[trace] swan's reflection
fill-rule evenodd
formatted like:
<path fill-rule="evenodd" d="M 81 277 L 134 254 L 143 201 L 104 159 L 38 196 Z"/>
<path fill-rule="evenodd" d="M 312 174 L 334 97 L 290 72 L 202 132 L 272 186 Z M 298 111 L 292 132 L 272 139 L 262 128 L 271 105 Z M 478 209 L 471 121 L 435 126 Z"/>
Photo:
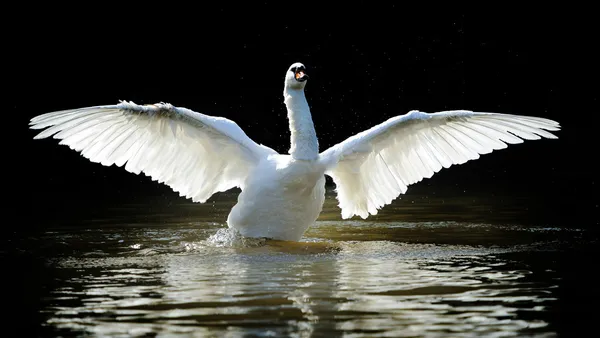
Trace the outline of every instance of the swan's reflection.
<path fill-rule="evenodd" d="M 274 247 L 268 247 L 224 250 L 222 254 L 208 255 L 201 251 L 190 254 L 170 257 L 165 266 L 166 270 L 163 279 L 165 283 L 163 300 L 169 303 L 177 312 L 170 312 L 170 319 L 178 318 L 178 323 L 185 321 L 192 321 L 201 326 L 210 326 L 217 330 L 227 328 L 227 334 L 243 333 L 248 334 L 265 333 L 264 327 L 269 327 L 267 334 L 282 335 L 309 336 L 316 330 L 333 330 L 335 325 L 327 321 L 320 321 L 320 312 L 326 313 L 336 301 L 332 300 L 331 293 L 335 286 L 335 277 L 337 273 L 337 261 L 333 255 L 294 255 L 283 252 L 273 252 Z M 179 310 L 183 306 L 185 311 Z"/>
<path fill-rule="evenodd" d="M 227 247 L 212 246 L 205 243 L 184 243 L 185 250 L 150 255 L 64 260 L 62 264 L 67 283 L 53 294 L 56 305 L 48 309 L 51 314 L 48 324 L 63 329 L 88 332 L 102 336 L 135 336 L 159 332 L 166 335 L 205 336 L 213 335 L 234 337 L 249 335 L 298 336 L 355 334 L 368 336 L 381 334 L 397 336 L 430 333 L 451 335 L 505 333 L 514 335 L 530 333 L 547 325 L 543 315 L 546 306 L 552 301 L 552 282 L 539 283 L 550 278 L 533 278 L 531 271 L 500 256 L 494 256 L 495 250 L 468 246 L 405 244 L 382 241 L 339 242 L 333 246 L 327 243 L 302 243 L 296 244 L 269 242 L 253 246 Z"/>

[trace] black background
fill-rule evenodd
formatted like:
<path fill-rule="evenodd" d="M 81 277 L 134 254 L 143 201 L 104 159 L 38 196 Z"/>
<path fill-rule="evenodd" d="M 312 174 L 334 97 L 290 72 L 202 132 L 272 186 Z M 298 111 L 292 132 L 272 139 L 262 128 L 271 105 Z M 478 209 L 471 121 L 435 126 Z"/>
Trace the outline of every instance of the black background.
<path fill-rule="evenodd" d="M 410 188 L 408 192 L 432 193 L 440 190 L 523 194 L 547 207 L 548 213 L 569 219 L 562 224 L 576 227 L 597 225 L 594 129 L 598 112 L 597 91 L 570 77 L 575 73 L 593 81 L 597 62 L 593 50 L 593 22 L 584 9 L 572 12 L 545 9 L 493 8 L 452 13 L 443 9 L 418 10 L 400 5 L 340 7 L 330 10 L 307 4 L 289 8 L 263 4 L 244 7 L 204 6 L 177 9 L 152 6 L 135 9 L 109 8 L 38 7 L 14 11 L 18 18 L 8 29 L 9 47 L 7 51 L 8 115 L 17 120 L 6 127 L 8 137 L 4 169 L 10 171 L 6 183 L 17 206 L 24 207 L 33 224 L 61 217 L 67 209 L 75 213 L 79 206 L 113 204 L 132 199 L 143 201 L 145 196 L 178 197 L 167 187 L 116 168 L 94 164 L 53 140 L 31 140 L 36 132 L 27 128 L 30 117 L 51 111 L 131 100 L 141 104 L 164 101 L 210 115 L 224 116 L 237 122 L 252 139 L 285 154 L 289 147 L 289 131 L 282 97 L 284 73 L 292 62 L 304 62 L 310 77 L 306 90 L 322 150 L 389 118 L 415 109 L 427 112 L 456 109 L 530 115 L 558 120 L 562 126 L 558 140 L 529 141 L 446 170 Z M 566 93 L 578 86 L 576 100 L 567 99 Z"/>
<path fill-rule="evenodd" d="M 415 109 L 427 112 L 456 109 L 529 115 L 556 119 L 562 126 L 558 140 L 529 141 L 443 171 L 409 189 L 408 194 L 473 194 L 525 196 L 551 225 L 598 230 L 596 139 L 599 108 L 596 10 L 560 4 L 560 8 L 512 6 L 487 2 L 485 7 L 450 11 L 432 4 L 417 9 L 411 5 L 341 5 L 328 9 L 321 5 L 299 3 L 284 7 L 269 4 L 251 5 L 210 5 L 195 3 L 188 8 L 162 2 L 141 7 L 129 8 L 93 4 L 41 5 L 30 3 L 5 8 L 2 24 L 3 159 L 5 216 L 1 230 L 10 232 L 2 252 L 7 277 L 10 312 L 33 330 L 37 325 L 39 304 L 50 276 L 39 275 L 45 263 L 24 253 L 36 249 L 11 238 L 28 238 L 26 232 L 61 223 L 66 218 L 102 214 L 124 202 L 157 203 L 179 200 L 176 193 L 144 176 L 136 176 L 118 168 L 94 164 L 52 139 L 32 140 L 36 132 L 28 129 L 29 118 L 47 112 L 130 100 L 142 104 L 162 101 L 235 120 L 252 139 L 285 154 L 289 146 L 289 134 L 282 94 L 284 73 L 292 62 L 304 62 L 311 77 L 306 89 L 322 150 L 388 118 Z M 595 280 L 585 275 L 593 254 L 578 256 L 565 255 L 559 266 L 565 267 L 558 323 L 563 331 L 584 330 L 594 325 L 597 294 Z"/>

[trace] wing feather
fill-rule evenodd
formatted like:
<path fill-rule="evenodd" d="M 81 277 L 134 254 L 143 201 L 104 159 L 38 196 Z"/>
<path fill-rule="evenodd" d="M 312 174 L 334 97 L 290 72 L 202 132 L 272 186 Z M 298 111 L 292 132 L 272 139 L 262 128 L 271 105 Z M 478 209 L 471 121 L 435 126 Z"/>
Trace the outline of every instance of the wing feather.
<path fill-rule="evenodd" d="M 357 134 L 321 153 L 320 160 L 327 169 L 326 173 L 334 179 L 343 219 L 357 215 L 365 218 L 407 191 L 408 186 L 430 177 L 444 168 L 479 158 L 483 154 L 506 148 L 508 144 L 515 144 L 542 138 L 557 138 L 550 131 L 560 131 L 559 123 L 548 119 L 526 116 L 465 111 L 449 111 L 431 114 L 413 111 L 405 115 L 392 118 L 370 129 Z"/>
<path fill-rule="evenodd" d="M 51 137 L 62 140 L 58 144 L 66 145 L 90 160 L 106 166 L 115 165 L 135 174 L 144 173 L 159 182 L 167 184 L 181 195 L 202 203 L 216 192 L 242 186 L 251 169 L 263 158 L 271 154 L 277 154 L 272 149 L 256 144 L 234 122 L 227 119 L 209 116 L 163 103 L 151 105 L 138 105 L 132 102 L 121 101 L 118 105 L 99 106 L 52 112 L 31 118 L 30 129 L 44 129 L 33 138 L 38 139 Z"/>

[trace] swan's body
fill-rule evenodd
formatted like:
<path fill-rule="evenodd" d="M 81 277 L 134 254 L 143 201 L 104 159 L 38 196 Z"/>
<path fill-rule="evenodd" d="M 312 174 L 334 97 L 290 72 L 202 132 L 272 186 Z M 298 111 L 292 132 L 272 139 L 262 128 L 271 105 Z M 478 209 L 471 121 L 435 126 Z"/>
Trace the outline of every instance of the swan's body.
<path fill-rule="evenodd" d="M 227 223 L 238 230 L 241 234 L 247 237 L 264 237 L 285 240 L 299 240 L 310 225 L 314 224 L 322 209 L 325 197 L 325 167 L 316 160 L 296 160 L 292 156 L 275 154 L 269 157 L 258 165 L 247 182 L 245 188 L 239 195 L 238 202 L 232 209 L 228 217 Z"/>
<path fill-rule="evenodd" d="M 522 139 L 557 138 L 546 130 L 559 130 L 559 124 L 553 120 L 524 116 L 464 111 L 451 111 L 429 114 L 414 111 L 388 120 L 356 135 L 320 153 L 316 134 L 304 90 L 307 78 L 302 64 L 296 63 L 286 73 L 284 93 L 291 133 L 290 155 L 282 155 L 267 147 L 255 143 L 233 122 L 227 119 L 209 116 L 164 103 L 142 106 L 129 102 L 49 113 L 31 119 L 31 129 L 47 128 L 35 138 L 54 137 L 91 160 L 108 166 L 114 164 L 136 174 L 142 172 L 196 202 L 204 202 L 215 193 L 237 187 L 242 190 L 227 219 L 228 225 L 248 237 L 264 237 L 283 240 L 298 240 L 319 216 L 324 202 L 326 174 L 332 177 L 336 185 L 343 219 L 358 215 L 365 218 L 406 191 L 408 186 L 452 164 L 460 164 L 496 149 L 506 148 L 506 143 L 521 143 Z"/>

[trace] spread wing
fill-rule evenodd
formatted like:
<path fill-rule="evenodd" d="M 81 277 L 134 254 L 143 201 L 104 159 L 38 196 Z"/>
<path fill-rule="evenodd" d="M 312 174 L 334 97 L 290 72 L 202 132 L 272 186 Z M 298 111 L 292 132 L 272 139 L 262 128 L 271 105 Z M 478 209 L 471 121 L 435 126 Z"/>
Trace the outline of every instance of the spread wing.
<path fill-rule="evenodd" d="M 547 119 L 525 116 L 465 111 L 448 111 L 430 114 L 413 111 L 405 115 L 394 117 L 368 130 L 362 132 L 328 149 L 320 154 L 320 158 L 335 183 L 343 219 L 358 215 L 365 218 L 407 191 L 409 185 L 430 177 L 441 169 L 475 159 L 494 150 L 506 148 L 508 144 L 522 143 L 524 139 L 557 138 L 546 130 L 555 131 L 560 129 L 559 123 Z"/>
<path fill-rule="evenodd" d="M 112 165 L 123 166 L 127 171 L 137 174 L 142 172 L 155 180 L 168 185 L 174 190 L 196 202 L 203 202 L 216 192 L 244 186 L 244 182 L 250 171 L 260 159 L 276 152 L 252 141 L 235 122 L 224 118 L 208 116 L 185 108 L 175 107 L 169 104 L 140 105 L 130 102 L 121 101 L 118 105 L 99 106 L 54 112 L 40 115 L 31 119 L 30 128 L 35 129 L 47 128 L 34 137 L 38 139 L 52 136 L 90 160 L 106 166 Z"/>

